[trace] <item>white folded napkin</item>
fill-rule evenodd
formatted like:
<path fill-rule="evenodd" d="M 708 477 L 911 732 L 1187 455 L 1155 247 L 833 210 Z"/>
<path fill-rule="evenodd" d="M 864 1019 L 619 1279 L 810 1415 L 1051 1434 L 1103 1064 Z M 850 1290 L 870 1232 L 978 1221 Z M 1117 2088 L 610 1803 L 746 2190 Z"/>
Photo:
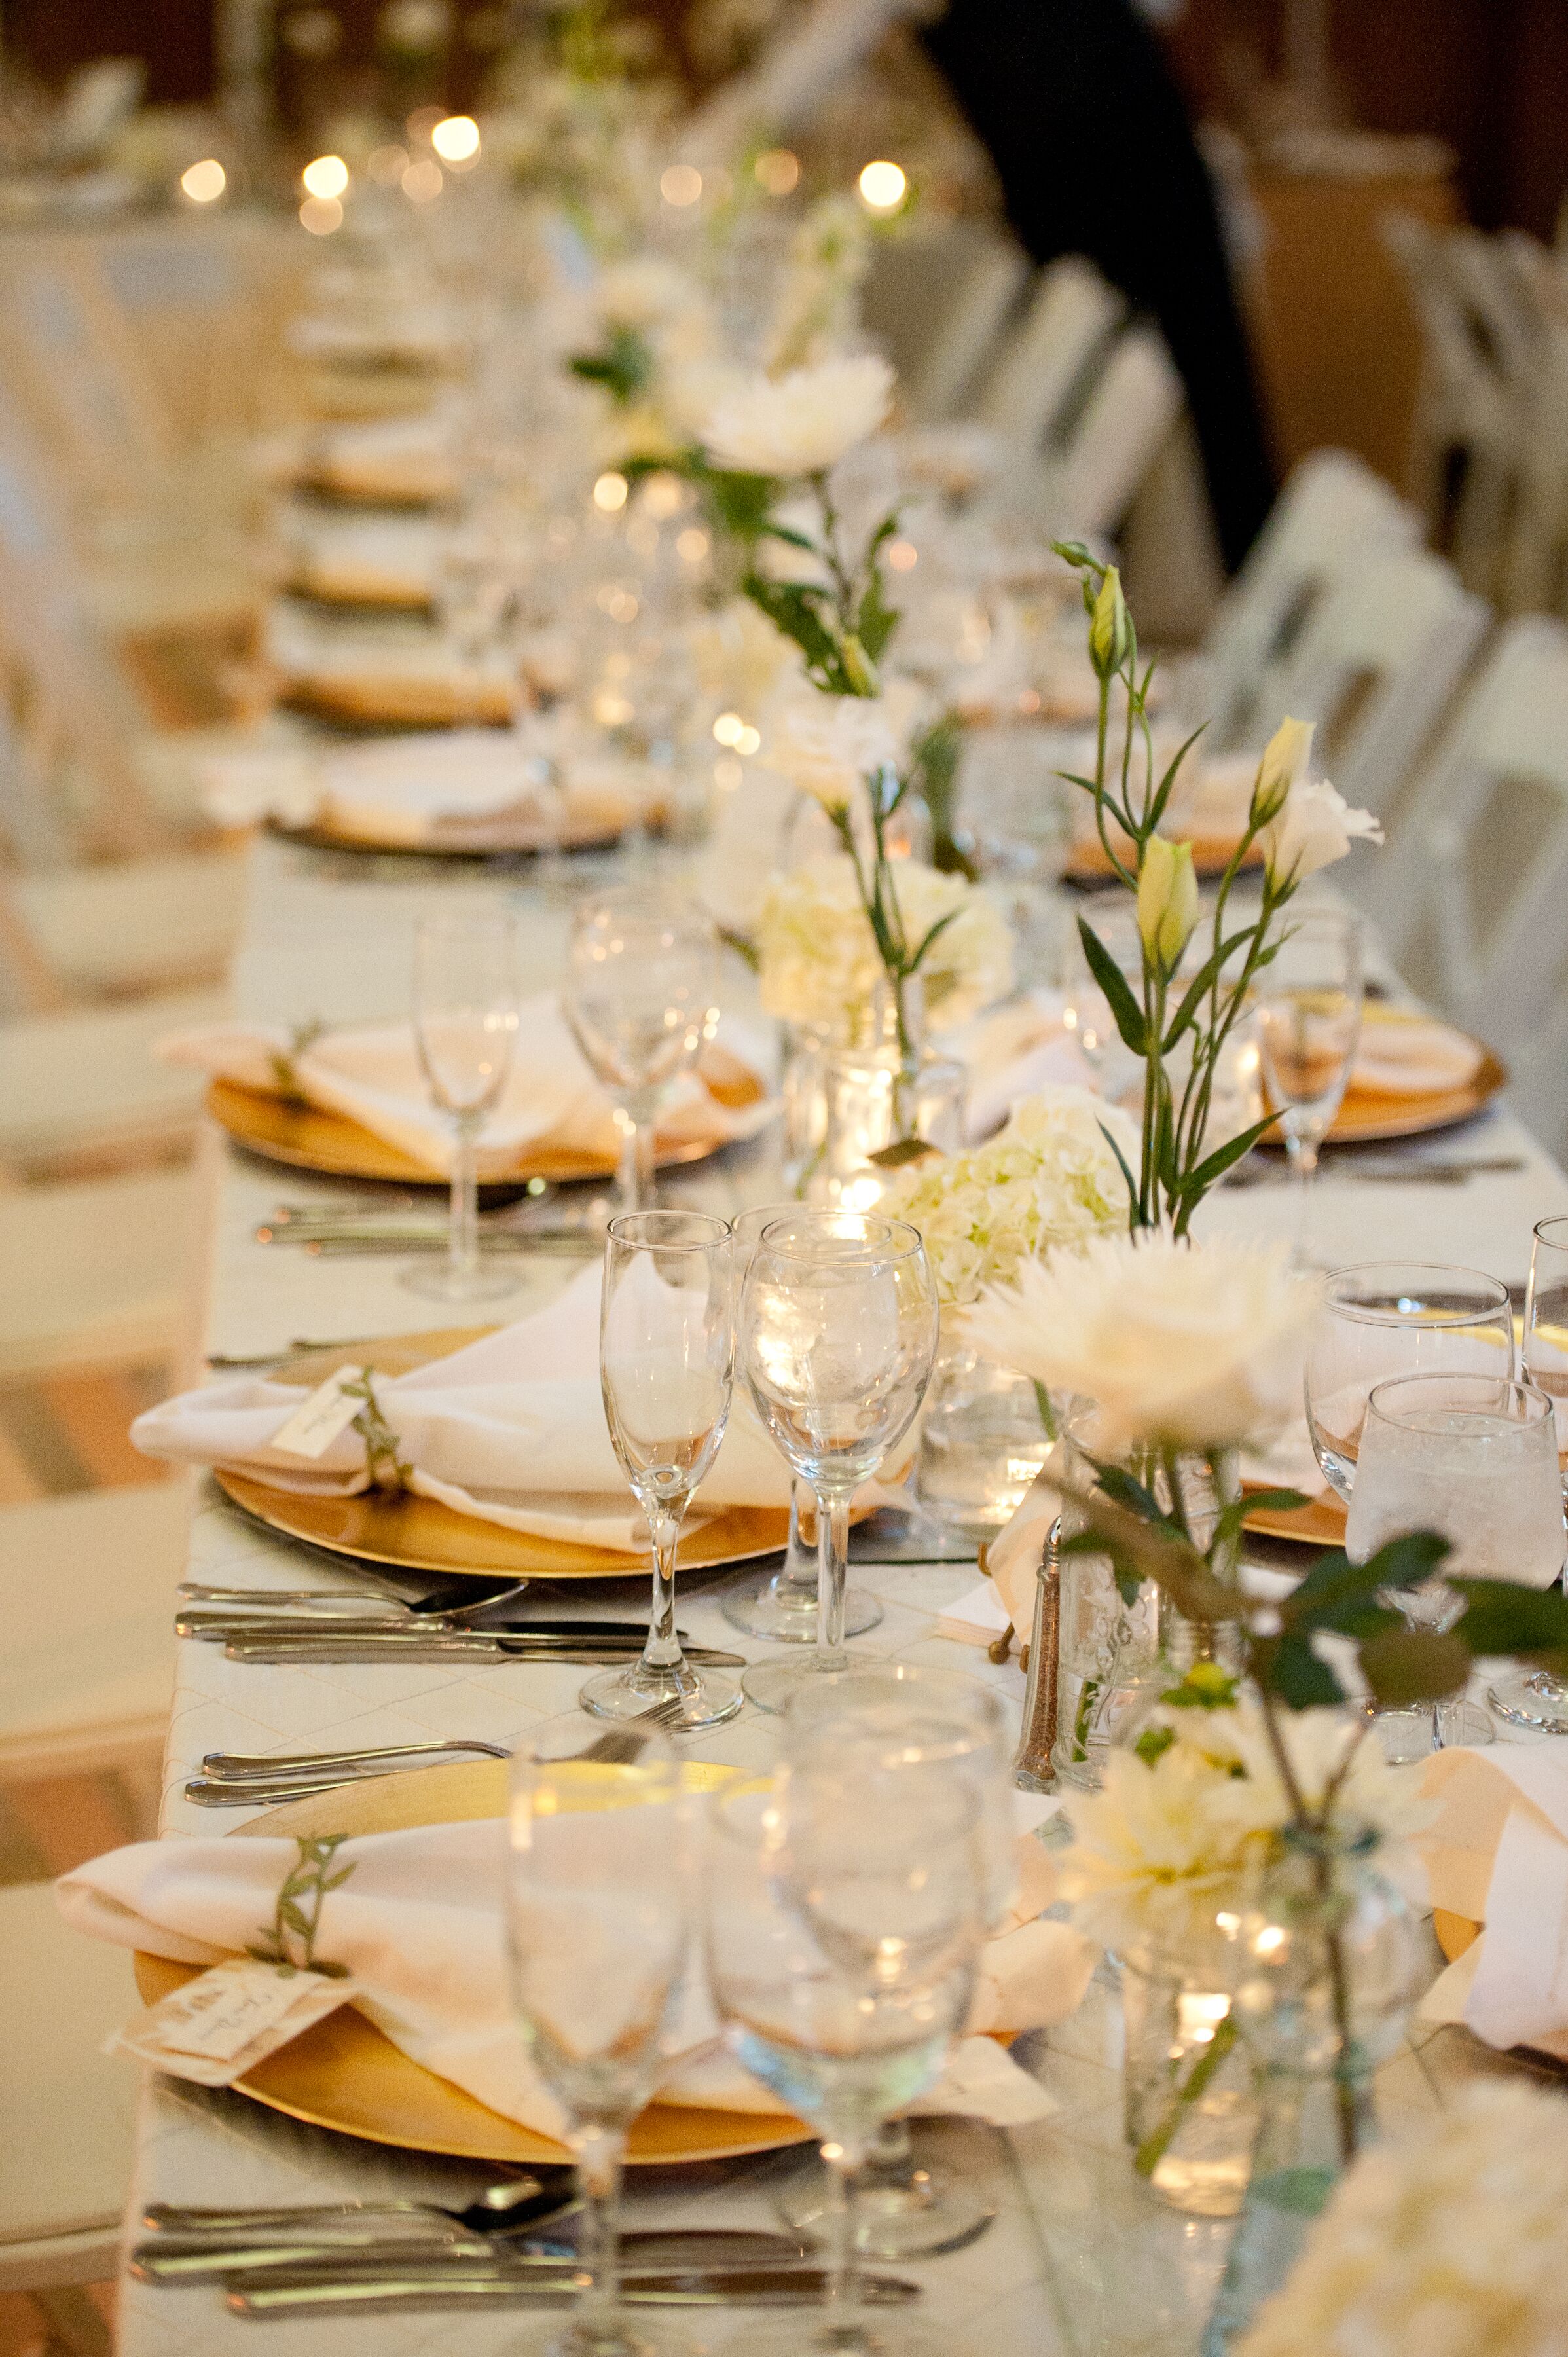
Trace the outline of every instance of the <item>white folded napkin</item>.
<path fill-rule="evenodd" d="M 325 521 L 296 515 L 288 520 L 287 586 L 322 600 L 417 609 L 429 604 L 435 595 L 438 563 L 437 527 L 422 518 L 376 516 Z"/>
<path fill-rule="evenodd" d="M 465 342 L 453 317 L 435 305 L 421 305 L 405 297 L 388 305 L 381 316 L 354 317 L 342 313 L 303 315 L 290 323 L 285 334 L 290 349 L 304 358 L 317 361 L 365 364 L 380 361 L 429 368 L 459 357 Z"/>
<path fill-rule="evenodd" d="M 965 1129 L 969 1143 L 981 1142 L 1000 1127 L 1018 1101 L 1048 1086 L 1073 1085 L 1097 1090 L 1097 1076 L 1063 1023 L 1060 994 L 1038 989 L 994 1008 L 940 1039 L 940 1052 L 964 1061 L 971 1074 Z"/>
<path fill-rule="evenodd" d="M 1487 2044 L 1501 2049 L 1526 2043 L 1568 2061 L 1568 1738 L 1531 1744 L 1501 1743 L 1481 1750 L 1441 1749 L 1425 1763 L 1423 1791 L 1436 1803 L 1436 1819 L 1416 1841 L 1426 1866 L 1433 1906 L 1486 1925 L 1481 1937 L 1440 1976 L 1421 2007 L 1423 2020 L 1463 2023 Z"/>
<path fill-rule="evenodd" d="M 398 1456 L 412 1467 L 411 1490 L 473 1518 L 537 1536 L 644 1555 L 649 1537 L 607 1434 L 598 1373 L 599 1266 L 583 1269 L 551 1306 L 443 1359 L 375 1384 L 377 1403 L 398 1439 Z M 342 1497 L 362 1494 L 370 1487 L 364 1439 L 348 1428 L 317 1458 L 306 1459 L 274 1448 L 273 1438 L 309 1394 L 306 1386 L 241 1374 L 173 1397 L 135 1419 L 133 1443 L 149 1457 L 251 1474 L 292 1495 Z M 697 1495 L 695 1519 L 732 1506 L 787 1507 L 788 1469 L 739 1389 L 716 1460 Z"/>
<path fill-rule="evenodd" d="M 545 2135 L 562 2135 L 564 2116 L 532 2067 L 510 2011 L 500 1907 L 506 1875 L 507 1827 L 500 1818 L 353 1837 L 336 1854 L 334 1871 L 354 1870 L 325 1900 L 317 1953 L 347 1966 L 360 1986 L 354 2004 L 407 2056 L 497 2111 Z M 122 1945 L 204 1967 L 243 1951 L 272 1915 L 278 1885 L 298 1860 L 293 1840 L 258 1838 L 167 1840 L 122 1847 L 69 1875 L 56 1888 L 63 1915 L 81 1931 Z M 1043 2027 L 1067 2017 L 1080 2000 L 1094 1967 L 1094 1950 L 1067 1925 L 1031 1921 L 1054 1896 L 1054 1868 L 1036 1842 L 1019 1844 L 1024 1886 L 1014 1927 L 989 1943 L 974 2011 L 948 2075 L 918 2108 L 963 2112 L 1005 2124 L 1047 2115 L 1055 2104 L 983 2031 Z M 786 2108 L 718 2047 L 718 2025 L 705 1990 L 696 1982 L 688 1990 L 662 2102 L 768 2115 Z"/>
<path fill-rule="evenodd" d="M 218 754 L 201 765 L 203 807 L 222 826 L 249 825 L 271 817 L 287 827 L 321 823 L 365 844 L 462 845 L 560 830 L 564 836 L 621 830 L 647 805 L 648 778 L 629 763 L 558 748 L 532 717 L 507 731 L 487 728 L 416 734 L 346 748 L 303 746 Z M 557 787 L 546 764 L 562 775 Z"/>
<path fill-rule="evenodd" d="M 344 1115 L 394 1146 L 435 1175 L 451 1171 L 453 1130 L 432 1104 L 411 1024 L 402 1023 L 328 1032 L 292 1056 L 285 1027 L 219 1023 L 167 1034 L 156 1046 L 160 1058 L 255 1091 L 285 1094 L 285 1071 L 308 1103 Z M 615 1160 L 620 1142 L 608 1099 L 584 1062 L 553 993 L 522 1002 L 512 1066 L 499 1101 L 487 1120 L 477 1155 L 481 1178 L 504 1178 L 532 1148 Z M 778 1107 L 760 1080 L 768 1049 L 747 1026 L 727 1017 L 694 1070 L 671 1086 L 659 1118 L 658 1135 L 665 1150 L 702 1138 L 723 1144 L 754 1135 L 774 1117 Z"/>
<path fill-rule="evenodd" d="M 269 469 L 274 479 L 313 485 L 349 499 L 413 504 L 433 503 L 451 495 L 458 482 L 445 436 L 430 417 L 399 418 L 349 425 L 319 432 L 277 454 Z"/>
<path fill-rule="evenodd" d="M 1369 1011 L 1364 1022 L 1348 1086 L 1356 1093 L 1397 1096 L 1423 1096 L 1464 1088 L 1476 1075 L 1484 1061 L 1484 1050 L 1466 1035 L 1435 1019 Z"/>
<path fill-rule="evenodd" d="M 430 727 L 479 716 L 488 722 L 510 719 L 519 694 L 516 667 L 509 653 L 484 654 L 477 665 L 437 629 L 403 619 L 343 621 L 311 613 L 298 606 L 279 601 L 268 608 L 263 633 L 263 659 L 278 676 L 285 694 L 350 721 Z"/>

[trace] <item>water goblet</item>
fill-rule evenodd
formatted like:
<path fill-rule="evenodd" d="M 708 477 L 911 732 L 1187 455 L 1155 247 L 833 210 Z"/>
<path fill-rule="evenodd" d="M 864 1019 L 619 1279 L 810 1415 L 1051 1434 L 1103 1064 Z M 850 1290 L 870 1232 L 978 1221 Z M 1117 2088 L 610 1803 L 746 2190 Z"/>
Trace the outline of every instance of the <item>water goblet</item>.
<path fill-rule="evenodd" d="M 652 1618 L 644 1655 L 629 1669 L 602 1672 L 585 1684 L 579 1697 L 584 1708 L 606 1718 L 636 1718 L 659 1702 L 679 1703 L 682 1732 L 716 1725 L 739 1712 L 742 1694 L 731 1680 L 697 1672 L 685 1659 L 674 1624 L 674 1569 L 680 1526 L 691 1497 L 716 1458 L 728 1416 L 733 1383 L 733 1250 L 729 1223 L 710 1214 L 652 1210 L 612 1220 L 607 1237 L 600 1320 L 600 1383 L 612 1445 L 650 1527 L 653 1567 Z"/>
<path fill-rule="evenodd" d="M 1545 1588 L 1562 1576 L 1565 1548 L 1563 1502 L 1551 1400 L 1532 1384 L 1490 1374 L 1442 1372 L 1399 1377 L 1375 1386 L 1369 1396 L 1347 1529 L 1347 1553 L 1363 1562 L 1386 1541 L 1417 1528 L 1434 1529 L 1452 1544 L 1442 1571 L 1418 1587 L 1387 1596 L 1414 1628 L 1441 1631 L 1452 1625 L 1463 1608 L 1445 1575 L 1503 1578 Z M 1447 1715 L 1455 1705 L 1434 1705 L 1420 1752 L 1456 1740 L 1490 1740 L 1490 1727 L 1453 1726 Z M 1387 1739 L 1401 1719 L 1421 1714 L 1384 1711 L 1379 1720 L 1391 1757 L 1409 1756 Z"/>
<path fill-rule="evenodd" d="M 565 2140 L 575 2160 L 584 2206 L 576 2240 L 580 2289 L 572 2317 L 549 2343 L 545 2357 L 650 2357 L 672 2348 L 669 2337 L 627 2317 L 618 2300 L 618 2222 L 621 2179 L 628 2131 L 671 2060 L 677 1994 L 688 1949 L 692 1910 L 691 1815 L 670 1746 L 651 1732 L 628 1740 L 640 1746 L 626 1766 L 598 1761 L 580 1719 L 568 1728 L 546 1728 L 521 1744 L 511 1759 L 507 1928 L 512 2005 L 534 2068 L 566 2115 Z"/>
<path fill-rule="evenodd" d="M 872 1475 L 914 1422 L 929 1381 L 938 1334 L 936 1287 L 922 1240 L 908 1223 L 843 1211 L 800 1211 L 767 1229 L 746 1269 L 737 1325 L 738 1356 L 756 1410 L 792 1470 L 809 1482 L 816 1502 L 820 1551 L 818 1640 L 803 1663 L 756 1664 L 742 1681 L 747 1697 L 768 1711 L 783 1710 L 805 1681 L 845 1667 L 843 1616 L 850 1504 L 855 1489 Z"/>
<path fill-rule="evenodd" d="M 668 1086 L 692 1067 L 717 1024 L 718 949 L 711 926 L 694 907 L 631 888 L 583 901 L 575 909 L 568 945 L 563 1009 L 586 1062 L 612 1096 L 623 1141 L 619 1175 L 621 1211 L 634 1212 L 655 1200 L 656 1114 Z"/>
<path fill-rule="evenodd" d="M 1308 1349 L 1305 1400 L 1310 1435 L 1320 1470 L 1341 1501 L 1352 1497 L 1368 1398 L 1374 1386 L 1395 1376 L 1440 1372 L 1511 1377 L 1515 1370 L 1512 1307 L 1506 1285 L 1478 1270 L 1440 1264 L 1380 1262 L 1353 1265 L 1330 1273 L 1324 1281 L 1321 1310 Z"/>
<path fill-rule="evenodd" d="M 974 1795 L 962 1778 L 927 1760 L 892 1764 L 877 1744 L 847 1742 L 832 1760 L 791 1764 L 772 1782 L 735 1787 L 714 1801 L 706 1917 L 710 1986 L 736 2059 L 818 2131 L 833 2195 L 829 2245 L 830 2288 L 821 2330 L 803 2332 L 800 2319 L 727 2343 L 736 2357 L 906 2357 L 950 2348 L 862 2313 L 858 2298 L 856 2179 L 878 2125 L 932 2084 L 969 2010 L 984 1930 Z"/>
<path fill-rule="evenodd" d="M 401 1278 L 407 1288 L 426 1297 L 458 1301 L 500 1297 L 518 1289 L 517 1273 L 481 1263 L 478 1243 L 477 1149 L 485 1121 L 500 1098 L 510 1070 L 518 1025 L 517 947 L 514 921 L 502 913 L 467 910 L 421 918 L 416 928 L 413 973 L 413 1028 L 419 1058 L 434 1103 L 452 1122 L 454 1132 L 447 1254 L 435 1268 L 415 1267 Z"/>
<path fill-rule="evenodd" d="M 1255 1022 L 1265 1088 L 1295 1177 L 1297 1200 L 1296 1259 L 1306 1258 L 1312 1187 L 1321 1148 L 1346 1092 L 1359 1036 L 1363 999 L 1362 926 L 1358 917 L 1334 910 L 1311 910 L 1290 920 L 1274 958 L 1262 974 L 1256 988 Z"/>
<path fill-rule="evenodd" d="M 799 1474 L 791 1472 L 789 1525 L 784 1562 L 779 1571 L 730 1590 L 722 1601 L 725 1619 L 743 1632 L 765 1639 L 800 1643 L 815 1643 L 818 1620 L 819 1555 L 816 1544 L 805 1543 L 800 1534 L 800 1510 L 804 1485 Z M 767 1227 L 799 1214 L 800 1204 L 790 1201 L 749 1208 L 732 1223 L 736 1243 L 736 1286 L 737 1297 L 751 1257 Z M 857 1587 L 845 1587 L 843 1633 L 847 1637 L 865 1632 L 882 1620 L 884 1609 L 875 1597 Z"/>
<path fill-rule="evenodd" d="M 1552 1399 L 1560 1471 L 1568 1492 L 1568 1219 L 1560 1215 L 1539 1222 L 1533 1231 L 1531 1260 L 1524 1309 L 1522 1359 L 1528 1379 Z M 1487 1695 L 1492 1708 L 1511 1722 L 1552 1734 L 1568 1734 L 1568 1684 L 1546 1670 L 1512 1673 L 1498 1679 Z"/>

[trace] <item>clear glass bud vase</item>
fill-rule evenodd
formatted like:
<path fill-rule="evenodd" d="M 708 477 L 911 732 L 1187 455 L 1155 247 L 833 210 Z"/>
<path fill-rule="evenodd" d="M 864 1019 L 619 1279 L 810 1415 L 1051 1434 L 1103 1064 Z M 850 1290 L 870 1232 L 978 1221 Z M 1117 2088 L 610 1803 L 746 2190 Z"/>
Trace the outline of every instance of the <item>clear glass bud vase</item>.
<path fill-rule="evenodd" d="M 929 1056 L 925 1049 L 923 986 L 918 974 L 878 983 L 871 1045 L 832 1052 L 824 1068 L 825 1131 L 822 1146 L 804 1183 L 805 1200 L 861 1210 L 872 1209 L 901 1164 L 885 1159 L 894 1148 L 909 1148 L 908 1159 L 917 1158 L 920 1146 L 952 1153 L 962 1145 L 968 1075 L 962 1064 Z"/>
<path fill-rule="evenodd" d="M 916 1488 L 922 1507 L 932 1519 L 961 1536 L 983 1544 L 993 1538 L 1007 1524 L 1043 1467 L 1055 1441 L 1048 1405 L 1033 1382 L 978 1354 L 957 1333 L 953 1312 L 943 1308 L 941 1335 L 921 1419 Z"/>
<path fill-rule="evenodd" d="M 1152 1583 L 1144 1582 L 1131 1604 L 1119 1593 L 1108 1557 L 1068 1551 L 1062 1555 L 1058 1724 L 1053 1762 L 1058 1776 L 1079 1789 L 1099 1790 L 1106 1754 L 1123 1736 L 1130 1721 L 1152 1709 L 1161 1693 L 1198 1660 L 1226 1658 L 1225 1632 L 1189 1621 Z M 1240 1494 L 1239 1460 L 1235 1449 L 1205 1452 L 1168 1449 L 1140 1451 L 1119 1460 L 1203 1553 L 1209 1551 L 1222 1509 Z M 1067 1437 L 1069 1479 L 1082 1491 L 1096 1485 L 1095 1460 L 1105 1462 L 1108 1452 L 1096 1442 L 1092 1414 L 1074 1420 Z M 1064 1539 L 1085 1525 L 1080 1508 L 1064 1497 L 1061 1529 Z M 1213 1560 L 1212 1567 L 1220 1577 L 1233 1577 L 1238 1545 L 1232 1540 Z"/>
<path fill-rule="evenodd" d="M 1371 2074 L 1398 2047 L 1424 1975 L 1421 1932 L 1408 1903 L 1378 1867 L 1379 1835 L 1364 1824 L 1289 1829 L 1239 1930 L 1234 2017 L 1257 2068 L 1262 2116 L 1248 2192 L 1204 2345 L 1204 2357 L 1226 2357 L 1263 2300 L 1279 2288 L 1339 2177 L 1376 2133 Z"/>

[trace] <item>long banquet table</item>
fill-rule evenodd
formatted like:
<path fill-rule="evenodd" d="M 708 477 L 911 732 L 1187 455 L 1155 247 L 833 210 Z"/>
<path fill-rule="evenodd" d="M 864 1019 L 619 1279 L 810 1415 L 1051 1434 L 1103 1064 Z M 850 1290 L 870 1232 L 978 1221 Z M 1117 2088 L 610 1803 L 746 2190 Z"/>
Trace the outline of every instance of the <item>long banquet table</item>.
<path fill-rule="evenodd" d="M 924 2284 L 919 2320 L 952 2349 L 999 2357 L 1181 2357 L 1197 2348 L 1230 2228 L 1163 2209 L 1133 2176 L 1121 2132 L 1118 2007 L 1105 1974 L 1070 2022 L 1014 2049 L 1057 2104 L 1048 2120 L 1006 2132 L 954 2121 L 921 2126 L 920 2144 L 985 2183 L 998 2216 L 969 2247 L 900 2270 Z M 259 1018 L 342 1022 L 405 1012 L 413 920 L 433 903 L 509 901 L 520 913 L 528 986 L 544 987 L 557 974 L 565 912 L 521 877 L 455 863 L 314 854 L 263 837 L 253 852 L 250 916 L 233 974 L 237 1013 Z M 471 1737 L 504 1744 L 575 1703 L 581 1668 L 283 1667 L 230 1663 L 217 1645 L 181 1643 L 162 1814 L 166 1838 L 232 1830 L 244 1813 L 210 1813 L 185 1802 L 181 1787 L 209 1749 L 268 1751 Z M 397 2195 L 463 2203 L 498 2171 L 376 2147 L 283 2117 L 239 2095 L 150 2077 L 144 2095 L 131 2222 L 150 2201 L 272 2204 Z M 1526 1275 L 1532 1222 L 1568 1208 L 1568 1179 L 1500 1106 L 1464 1129 L 1408 1148 L 1410 1179 L 1380 1184 L 1326 1165 L 1314 1211 L 1313 1249 L 1324 1263 L 1384 1257 L 1469 1262 L 1516 1284 Z M 214 1134 L 205 1144 L 211 1219 L 205 1312 L 194 1358 L 284 1351 L 295 1336 L 368 1338 L 446 1322 L 398 1285 L 398 1260 L 315 1258 L 252 1240 L 279 1197 L 330 1195 L 335 1183 L 267 1165 L 227 1148 Z M 462 2312 L 255 2325 L 227 2316 L 215 2291 L 156 2289 L 125 2281 L 121 2329 L 123 2357 L 185 2357 L 264 2343 L 279 2352 L 341 2350 L 344 2357 L 474 2357 L 543 2347 L 559 2312 Z M 1018 1669 L 935 1634 L 936 1617 L 975 1580 L 972 1564 L 862 1563 L 851 1576 L 882 1598 L 886 1618 L 855 1652 L 957 1667 L 992 1681 L 1015 1707 L 1024 1691 Z M 769 2225 L 776 2183 L 808 2157 L 793 2151 L 739 2163 L 630 2174 L 628 2222 Z M 262 1589 L 299 1585 L 303 1556 L 202 1486 L 193 1516 L 189 1577 Z M 1430 2115 L 1448 2087 L 1480 2070 L 1511 2069 L 1455 2031 L 1419 2039 L 1382 2073 L 1385 2118 Z M 774 1144 L 766 1136 L 674 1178 L 671 1197 L 726 1213 L 779 1194 Z M 1290 1189 L 1268 1183 L 1219 1192 L 1207 1221 L 1255 1235 L 1290 1232 Z M 746 1763 L 768 1756 L 768 1727 L 753 1710 L 687 1745 L 693 1758 Z M 763 1653 L 729 1629 L 711 1585 L 682 1596 L 682 1622 L 697 1640 Z M 501 1318 L 538 1306 L 564 1281 L 574 1264 L 538 1260 Z M 1425 1159 L 1519 1162 L 1454 1184 L 1420 1183 L 1416 1167 Z M 747 2318 L 694 2310 L 684 2321 L 701 2348 L 721 2350 Z M 730 969 L 737 1004 L 750 986 L 737 962 Z M 314 1555 L 310 1584 L 338 1577 Z"/>

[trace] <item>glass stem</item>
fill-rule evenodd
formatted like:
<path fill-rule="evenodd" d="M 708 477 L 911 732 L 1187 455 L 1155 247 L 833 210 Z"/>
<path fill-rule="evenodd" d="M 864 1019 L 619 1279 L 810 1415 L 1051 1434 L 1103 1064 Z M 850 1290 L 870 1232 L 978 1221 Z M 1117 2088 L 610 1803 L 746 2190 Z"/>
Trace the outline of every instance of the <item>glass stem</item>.
<path fill-rule="evenodd" d="M 462 1113 L 456 1116 L 450 1196 L 448 1240 L 448 1272 L 456 1289 L 473 1278 L 478 1267 L 477 1147 L 483 1116 Z"/>
<path fill-rule="evenodd" d="M 804 1486 L 798 1478 L 791 1478 L 789 1534 L 783 1566 L 779 1576 L 779 1583 L 815 1593 L 818 1584 L 818 1562 L 815 1545 L 807 1544 L 802 1538 L 800 1508 Z"/>
<path fill-rule="evenodd" d="M 656 1130 L 652 1109 L 621 1108 L 618 1116 L 622 1132 L 622 1147 L 618 1170 L 619 1211 L 621 1215 L 653 1207 L 656 1198 Z"/>
<path fill-rule="evenodd" d="M 1307 1265 L 1314 1182 L 1319 1157 L 1319 1143 L 1316 1138 L 1287 1132 L 1286 1142 L 1288 1157 L 1295 1177 L 1296 1208 L 1296 1231 L 1294 1256 L 1297 1268 Z"/>
<path fill-rule="evenodd" d="M 841 1667 L 847 1659 L 844 1644 L 845 1598 L 850 1497 L 845 1492 L 816 1493 L 819 1555 L 818 1667 Z"/>
<path fill-rule="evenodd" d="M 859 2344 L 855 2328 L 859 2304 L 859 2274 L 857 2252 L 857 2199 L 864 2148 L 841 2141 L 831 2141 L 821 2148 L 827 2171 L 827 2202 L 824 2221 L 827 2267 L 826 2314 L 827 2330 L 820 2345 L 830 2350 L 853 2350 Z"/>
<path fill-rule="evenodd" d="M 614 2345 L 619 2304 L 618 2219 L 625 2141 L 625 2129 L 596 2126 L 578 2129 L 571 2138 L 584 2206 L 576 2236 L 580 2274 L 585 2279 L 575 2306 L 575 2338 L 586 2348 Z"/>
<path fill-rule="evenodd" d="M 675 1630 L 675 1598 L 674 1585 L 677 1543 L 685 1503 L 683 1500 L 673 1511 L 669 1504 L 655 1504 L 646 1508 L 652 1539 L 652 1598 L 650 1632 L 642 1659 L 647 1666 L 667 1670 L 682 1666 L 682 1653 Z"/>
<path fill-rule="evenodd" d="M 883 2122 L 875 2134 L 867 2163 L 867 2172 L 875 2179 L 893 2186 L 907 2184 L 913 2158 L 912 2136 L 908 2121 L 901 2116 Z"/>

